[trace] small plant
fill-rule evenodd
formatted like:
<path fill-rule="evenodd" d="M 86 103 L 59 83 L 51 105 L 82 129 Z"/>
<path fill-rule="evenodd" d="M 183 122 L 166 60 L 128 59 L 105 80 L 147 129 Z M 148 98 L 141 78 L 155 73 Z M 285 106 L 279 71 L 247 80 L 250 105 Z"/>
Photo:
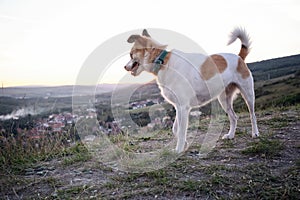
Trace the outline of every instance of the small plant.
<path fill-rule="evenodd" d="M 64 166 L 65 165 L 69 165 L 73 164 L 77 162 L 84 162 L 91 159 L 92 156 L 91 155 L 88 151 L 82 144 L 79 143 L 65 150 L 65 153 L 70 156 L 65 157 L 63 161 Z"/>
<path fill-rule="evenodd" d="M 265 137 L 261 137 L 256 141 L 249 143 L 250 146 L 243 150 L 242 153 L 248 155 L 254 156 L 255 155 L 259 155 L 268 158 L 275 157 L 273 156 L 278 156 L 280 151 L 283 149 L 284 145 L 278 140 L 273 139 L 269 139 Z"/>
<path fill-rule="evenodd" d="M 75 147 L 70 147 L 71 143 L 66 142 L 70 136 L 68 133 L 64 134 L 48 134 L 44 137 L 38 138 L 33 138 L 27 137 L 22 133 L 17 136 L 12 135 L 7 137 L 0 137 L 0 171 L 6 171 L 8 170 L 14 173 L 21 173 L 26 168 L 37 162 L 50 160 L 56 157 L 61 157 L 75 154 L 74 153 L 73 150 L 80 147 L 77 146 L 80 144 L 76 144 Z"/>

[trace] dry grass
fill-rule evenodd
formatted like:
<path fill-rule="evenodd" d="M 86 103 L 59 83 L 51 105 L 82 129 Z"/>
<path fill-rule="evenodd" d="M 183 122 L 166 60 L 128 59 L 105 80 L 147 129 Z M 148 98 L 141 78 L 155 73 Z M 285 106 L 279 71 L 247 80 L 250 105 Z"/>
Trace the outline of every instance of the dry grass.
<path fill-rule="evenodd" d="M 299 195 L 299 184 L 300 180 L 299 165 L 299 107 L 291 107 L 285 110 L 269 110 L 258 113 L 258 121 L 261 132 L 261 138 L 253 140 L 248 132 L 250 125 L 248 113 L 240 113 L 239 128 L 235 139 L 228 141 L 219 140 L 215 149 L 205 158 L 199 158 L 196 154 L 200 147 L 196 142 L 192 144 L 187 152 L 163 168 L 148 172 L 140 173 L 127 173 L 108 167 L 94 157 L 85 147 L 80 144 L 69 146 L 63 143 L 64 138 L 54 137 L 40 141 L 40 148 L 32 144 L 29 149 L 19 146 L 25 139 L 9 138 L 5 146 L 1 146 L 1 177 L 0 182 L 2 186 L 0 192 L 1 196 L 11 199 L 23 198 L 28 199 L 36 198 L 47 199 L 170 199 L 239 199 L 243 198 L 266 199 L 297 199 Z M 150 145 L 156 145 L 171 137 L 167 131 L 153 136 L 137 138 L 121 135 L 110 138 L 111 142 L 129 152 L 138 152 Z M 161 156 L 166 157 L 171 156 L 165 151 Z M 2 153 L 4 148 L 7 154 Z M 198 130 L 192 127 L 193 131 Z"/>

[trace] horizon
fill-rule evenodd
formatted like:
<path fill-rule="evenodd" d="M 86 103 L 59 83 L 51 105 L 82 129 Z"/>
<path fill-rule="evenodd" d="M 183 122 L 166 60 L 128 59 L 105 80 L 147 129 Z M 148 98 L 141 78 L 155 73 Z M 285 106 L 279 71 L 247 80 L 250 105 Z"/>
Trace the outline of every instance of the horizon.
<path fill-rule="evenodd" d="M 187 5 L 172 1 L 164 1 L 159 4 L 163 7 L 167 7 L 172 3 L 172 9 L 165 9 L 165 16 L 168 16 L 168 20 L 161 20 L 161 15 L 146 15 L 139 17 L 133 12 L 127 12 L 128 8 L 135 10 L 144 9 L 137 0 L 132 0 L 131 2 L 117 1 L 118 7 L 115 1 L 103 2 L 95 1 L 83 2 L 78 0 L 52 1 L 45 1 L 31 0 L 25 1 L 18 0 L 14 1 L 0 1 L 0 25 L 3 29 L 0 33 L 0 82 L 6 87 L 10 87 L 42 85 L 49 86 L 74 85 L 79 72 L 87 58 L 95 49 L 111 38 L 121 33 L 150 27 L 171 30 L 189 38 L 199 45 L 209 54 L 221 52 L 238 53 L 240 46 L 239 40 L 230 46 L 226 46 L 230 31 L 237 26 L 245 27 L 252 40 L 252 49 L 246 60 L 250 63 L 294 55 L 300 53 L 300 12 L 300 2 L 289 0 L 247 0 L 243 1 L 233 0 L 224 1 L 214 0 L 206 2 L 190 1 Z M 128 73 L 122 68 L 129 61 L 129 55 L 124 55 L 113 62 L 102 82 L 111 83 L 117 83 Z M 129 79 L 134 83 L 138 82 L 142 83 L 153 79 L 152 75 L 148 76 L 143 73 L 141 77 Z M 149 4 L 146 9 L 151 10 L 157 9 L 156 4 Z M 132 46 L 128 44 L 128 51 Z M 112 16 L 108 21 L 107 16 Z M 181 15 L 175 15 L 180 11 Z M 127 43 L 125 38 L 123 43 Z"/>
<path fill-rule="evenodd" d="M 10 86 L 4 87 L 3 85 L 3 89 L 16 88 L 39 88 L 50 87 L 48 88 L 57 87 L 72 87 L 76 86 L 83 87 L 91 87 L 105 85 L 128 85 L 139 84 L 143 85 L 145 83 L 141 83 L 137 82 L 138 83 L 100 83 L 96 85 L 24 85 L 14 86 Z"/>
<path fill-rule="evenodd" d="M 147 73 L 148 72 L 143 72 L 142 74 L 144 74 L 150 79 L 141 83 L 139 80 L 135 82 L 118 82 L 120 83 L 114 82 L 108 83 L 110 82 L 99 83 L 95 84 L 97 85 L 91 84 L 83 85 L 85 84 L 79 85 L 74 84 L 56 85 L 19 85 L 5 86 L 5 84 L 3 82 L 1 88 L 5 89 L 22 88 L 37 88 L 42 87 L 40 88 L 49 87 L 72 87 L 76 86 L 85 87 L 91 87 L 103 85 L 119 85 L 142 84 L 140 85 L 150 83 L 156 80 L 154 76 Z M 263 62 L 276 59 L 289 58 L 287 57 L 299 56 L 300 54 L 292 54 L 294 55 L 290 55 L 279 57 L 261 60 L 259 61 L 250 62 L 246 62 L 247 64 L 251 64 L 256 63 Z M 140 76 L 144 77 L 142 75 Z M 152 78 L 152 79 L 150 78 L 151 76 Z M 133 78 L 135 78 L 134 76 Z"/>

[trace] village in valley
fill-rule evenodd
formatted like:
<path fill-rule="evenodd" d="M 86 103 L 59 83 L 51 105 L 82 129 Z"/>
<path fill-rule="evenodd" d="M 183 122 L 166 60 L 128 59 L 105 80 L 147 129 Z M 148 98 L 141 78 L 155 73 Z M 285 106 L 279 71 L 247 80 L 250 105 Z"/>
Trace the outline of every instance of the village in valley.
<path fill-rule="evenodd" d="M 37 115 L 31 114 L 30 113 L 22 116 L 16 115 L 7 116 L 2 116 L 1 122 L 8 120 L 11 125 L 10 127 L 6 127 L 1 123 L 0 130 L 2 135 L 6 135 L 6 133 L 10 132 L 16 135 L 21 135 L 31 139 L 37 139 L 46 137 L 50 134 L 71 134 L 75 135 L 77 123 L 87 122 L 91 120 L 99 122 L 92 125 L 90 135 L 95 134 L 97 131 L 107 135 L 114 135 L 122 133 L 126 130 L 130 130 L 131 126 L 127 124 L 125 118 L 114 119 L 114 116 L 108 108 L 107 104 L 103 104 L 106 106 L 96 105 L 95 108 L 92 106 L 84 107 L 82 111 L 75 110 L 75 112 L 69 111 L 64 111 L 51 113 L 49 112 Z M 138 100 L 130 102 L 127 106 L 123 105 L 121 109 L 129 111 L 131 114 L 132 119 L 139 127 L 144 127 L 148 130 L 153 130 L 159 128 L 169 128 L 173 125 L 173 120 L 165 111 L 163 105 L 167 103 L 160 98 L 154 98 L 152 99 L 147 99 L 139 101 Z M 154 117 L 149 117 L 149 109 L 152 109 Z M 88 138 L 89 134 L 84 136 Z M 201 113 L 195 115 L 200 115 Z"/>

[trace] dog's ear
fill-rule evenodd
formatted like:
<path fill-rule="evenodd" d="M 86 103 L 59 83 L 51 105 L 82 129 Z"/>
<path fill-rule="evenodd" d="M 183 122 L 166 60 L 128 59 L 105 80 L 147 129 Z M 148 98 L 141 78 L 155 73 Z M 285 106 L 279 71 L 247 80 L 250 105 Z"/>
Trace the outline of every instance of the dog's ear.
<path fill-rule="evenodd" d="M 133 43 L 142 36 L 138 35 L 132 35 L 128 38 L 127 42 L 129 43 Z"/>
<path fill-rule="evenodd" d="M 167 48 L 168 45 L 162 45 L 158 47 L 158 48 L 163 50 Z"/>
<path fill-rule="evenodd" d="M 136 47 L 141 48 L 148 47 L 149 45 L 149 40 L 143 36 L 137 35 L 131 35 L 128 39 L 128 41 L 127 39 L 128 43 L 135 43 L 135 47 L 138 48 Z"/>
<path fill-rule="evenodd" d="M 151 37 L 147 30 L 145 28 L 142 33 L 142 35 L 147 37 Z"/>

